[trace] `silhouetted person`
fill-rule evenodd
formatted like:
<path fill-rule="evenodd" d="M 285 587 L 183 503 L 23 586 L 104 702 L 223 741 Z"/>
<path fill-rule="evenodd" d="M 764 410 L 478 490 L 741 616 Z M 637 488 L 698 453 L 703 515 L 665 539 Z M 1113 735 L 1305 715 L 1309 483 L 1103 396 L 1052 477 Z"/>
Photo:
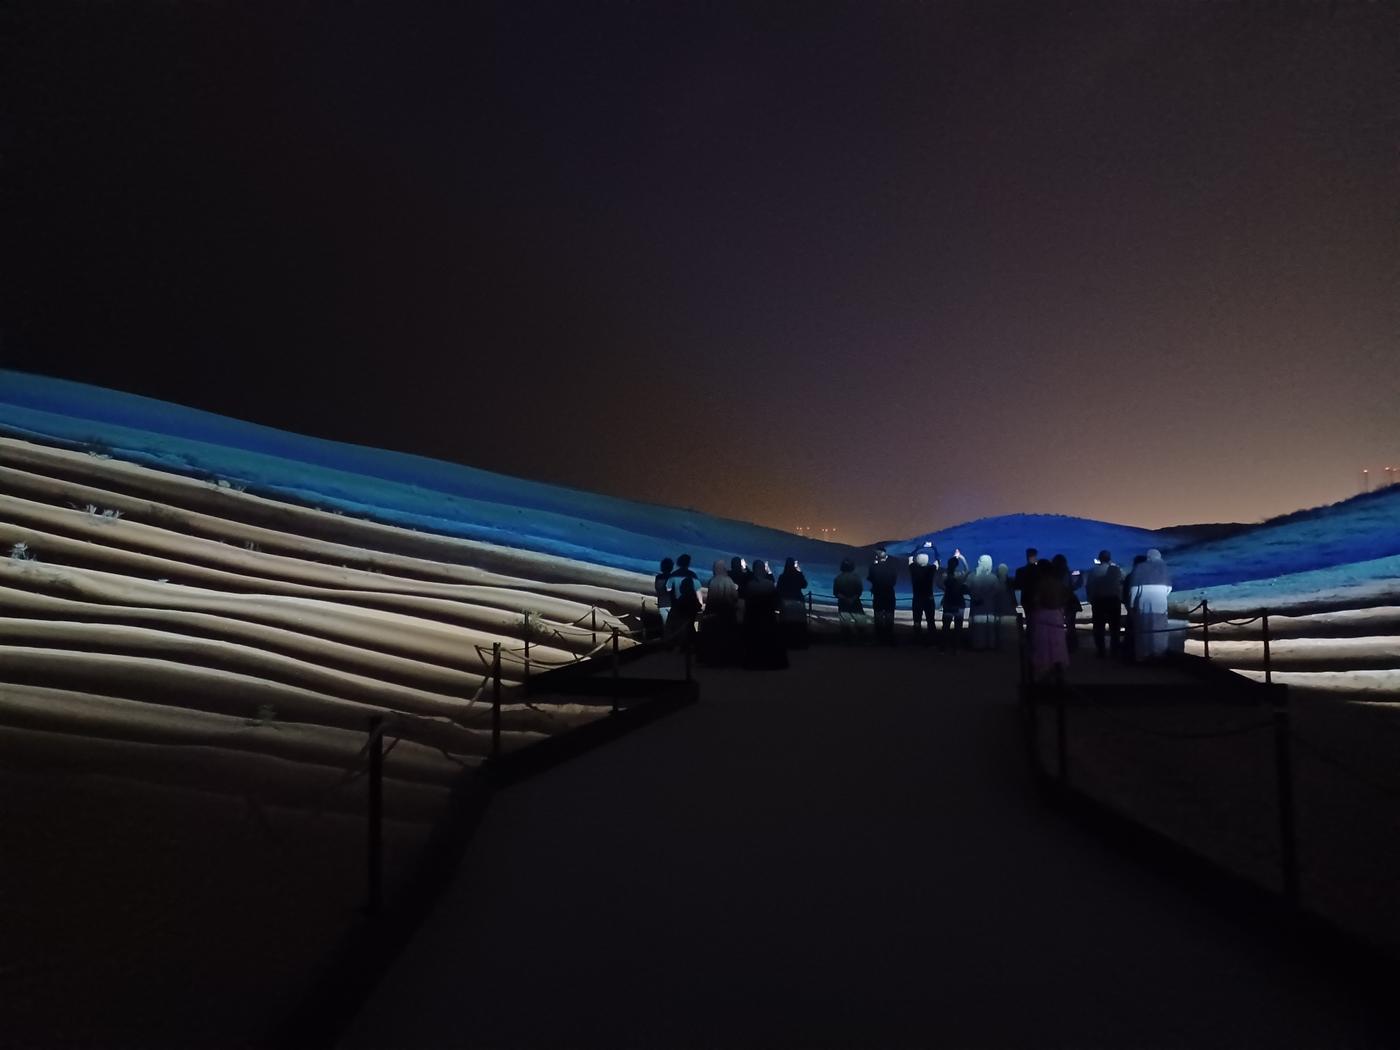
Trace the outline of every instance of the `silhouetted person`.
<path fill-rule="evenodd" d="M 920 549 L 909 558 L 909 568 L 912 596 L 912 612 L 913 632 L 916 640 L 920 634 L 921 622 L 926 616 L 927 626 L 924 638 L 925 644 L 932 644 L 935 624 L 934 588 L 939 564 L 935 557 L 931 556 L 932 544 Z"/>
<path fill-rule="evenodd" d="M 662 632 L 665 634 L 672 601 L 672 597 L 669 588 L 669 581 L 670 575 L 674 568 L 674 561 L 668 557 L 662 559 L 659 566 L 660 572 L 654 577 L 654 588 L 658 603 L 658 611 L 661 621 Z"/>
<path fill-rule="evenodd" d="M 1032 612 L 1035 606 L 1035 593 L 1039 578 L 1038 560 L 1038 550 L 1029 547 L 1026 551 L 1026 563 L 1017 569 L 1013 581 L 1014 588 L 1018 594 L 1028 634 L 1032 631 Z"/>
<path fill-rule="evenodd" d="M 888 557 L 886 550 L 882 547 L 878 547 L 867 575 L 867 580 L 871 585 L 872 603 L 874 614 L 876 641 L 889 645 L 895 644 L 894 628 L 895 592 L 898 576 L 898 568 Z"/>
<path fill-rule="evenodd" d="M 1143 563 L 1135 566 L 1128 580 L 1134 633 L 1135 659 L 1141 660 L 1158 658 L 1166 653 L 1168 648 L 1168 598 L 1172 588 L 1170 572 L 1158 549 L 1149 549 Z"/>
<path fill-rule="evenodd" d="M 996 572 L 1000 588 L 996 598 L 996 646 L 999 650 L 1006 641 L 1016 638 L 1015 628 L 1017 605 L 1014 582 L 1007 563 L 999 563 Z"/>
<path fill-rule="evenodd" d="M 1037 678 L 1061 676 L 1069 661 L 1064 620 L 1068 586 L 1052 563 L 1037 563 L 1034 571 L 1036 577 L 1031 583 L 1033 628 L 1030 632 L 1031 661 L 1033 672 Z"/>
<path fill-rule="evenodd" d="M 958 652 L 962 645 L 962 632 L 968 595 L 966 580 L 968 575 L 967 564 L 959 551 L 955 550 L 942 576 L 943 587 L 941 648 L 945 651 Z"/>
<path fill-rule="evenodd" d="M 721 559 L 714 563 L 712 577 L 707 581 L 704 605 L 697 642 L 697 656 L 702 662 L 714 665 L 729 663 L 734 660 L 738 644 L 737 631 L 738 589 Z"/>
<path fill-rule="evenodd" d="M 862 638 L 868 623 L 861 597 L 864 590 L 863 582 L 856 572 L 854 561 L 848 558 L 841 562 L 840 571 L 833 581 L 833 595 L 837 598 L 838 615 L 843 641 L 849 642 Z"/>
<path fill-rule="evenodd" d="M 775 583 L 780 605 L 780 620 L 785 641 L 789 648 L 807 648 L 807 618 L 803 592 L 808 588 L 808 582 L 795 558 L 790 557 L 785 560 L 784 569 Z"/>
<path fill-rule="evenodd" d="M 772 582 L 774 578 L 767 561 L 763 559 L 754 559 L 749 574 L 750 581 L 757 577 L 761 576 Z"/>
<path fill-rule="evenodd" d="M 748 586 L 743 627 L 745 667 L 759 669 L 772 669 L 787 668 L 788 660 L 778 621 L 778 596 L 776 586 L 763 560 L 755 559 L 753 563 L 753 576 Z"/>
<path fill-rule="evenodd" d="M 1075 574 L 1071 571 L 1065 554 L 1056 554 L 1052 560 L 1057 574 L 1065 588 L 1067 597 L 1065 602 L 1064 611 L 1066 630 L 1066 642 L 1068 651 L 1073 654 L 1077 649 L 1077 616 L 1082 610 L 1082 605 L 1077 596 Z"/>
<path fill-rule="evenodd" d="M 736 586 L 738 593 L 738 601 L 744 601 L 748 583 L 752 576 L 747 562 L 744 558 L 736 556 L 731 559 L 729 574 Z"/>
<path fill-rule="evenodd" d="M 1093 635 L 1098 657 L 1103 659 L 1109 650 L 1116 655 L 1120 647 L 1123 575 L 1120 567 L 1113 563 L 1110 551 L 1105 549 L 1100 552 L 1096 563 L 1089 572 L 1085 587 L 1090 604 L 1093 624 Z"/>
<path fill-rule="evenodd" d="M 690 568 L 691 556 L 683 553 L 676 560 L 675 566 L 668 578 L 667 587 L 671 595 L 671 609 L 667 624 L 669 635 L 680 640 L 683 645 L 689 645 L 693 639 L 694 628 L 701 611 L 701 605 L 699 593 L 700 585 L 697 574 Z"/>
<path fill-rule="evenodd" d="M 1132 568 L 1128 575 L 1124 577 L 1122 585 L 1121 604 L 1129 609 L 1129 614 L 1124 621 L 1124 654 L 1131 659 L 1136 658 L 1136 643 L 1134 618 L 1131 611 L 1131 590 L 1129 582 L 1132 572 L 1147 561 L 1145 553 L 1134 557 Z"/>

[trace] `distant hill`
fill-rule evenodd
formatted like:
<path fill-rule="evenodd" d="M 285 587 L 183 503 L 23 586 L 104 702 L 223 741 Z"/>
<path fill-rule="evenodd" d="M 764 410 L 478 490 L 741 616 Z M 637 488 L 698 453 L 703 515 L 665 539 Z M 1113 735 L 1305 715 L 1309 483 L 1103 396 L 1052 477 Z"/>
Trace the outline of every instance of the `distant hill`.
<path fill-rule="evenodd" d="M 1013 568 L 1024 562 L 1024 551 L 1029 546 L 1035 546 L 1044 558 L 1064 553 L 1073 568 L 1082 568 L 1092 564 L 1101 550 L 1108 549 L 1118 561 L 1130 561 L 1132 556 L 1149 548 L 1171 546 L 1158 532 L 1137 527 L 1062 515 L 1042 514 L 1017 514 L 984 518 L 899 541 L 886 547 L 893 553 L 910 551 L 931 540 L 945 557 L 959 548 L 973 566 L 981 554 L 991 554 L 994 564 L 1004 562 Z"/>

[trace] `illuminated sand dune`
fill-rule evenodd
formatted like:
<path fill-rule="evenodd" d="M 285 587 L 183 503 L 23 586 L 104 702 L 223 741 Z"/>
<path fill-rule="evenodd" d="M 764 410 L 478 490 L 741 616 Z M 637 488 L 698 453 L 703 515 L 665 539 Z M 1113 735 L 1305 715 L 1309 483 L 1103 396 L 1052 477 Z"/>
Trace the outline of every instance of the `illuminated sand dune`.
<path fill-rule="evenodd" d="M 524 676 L 577 662 L 619 631 L 625 648 L 650 599 L 650 578 L 624 570 L 361 520 L 105 458 L 6 437 L 0 440 L 0 549 L 11 555 L 0 559 L 0 755 L 22 763 L 49 760 L 149 779 L 187 778 L 199 786 L 238 789 L 238 762 L 274 762 L 285 790 L 289 762 L 305 770 L 310 782 L 358 761 L 371 715 L 385 716 L 396 747 L 387 774 L 423 789 L 442 785 L 490 751 L 492 646 L 502 644 L 501 746 L 510 750 L 597 718 L 601 708 L 522 699 Z M 189 750 L 222 756 L 204 765 Z"/>

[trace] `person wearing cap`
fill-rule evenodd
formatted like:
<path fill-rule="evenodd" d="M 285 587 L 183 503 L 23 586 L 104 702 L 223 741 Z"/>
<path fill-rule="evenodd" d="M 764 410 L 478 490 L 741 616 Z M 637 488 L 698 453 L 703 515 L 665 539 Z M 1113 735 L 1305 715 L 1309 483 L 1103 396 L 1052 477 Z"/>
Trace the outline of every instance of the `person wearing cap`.
<path fill-rule="evenodd" d="M 1134 568 L 1127 581 L 1129 591 L 1134 637 L 1134 657 L 1138 661 L 1161 658 L 1168 650 L 1168 597 L 1172 589 L 1170 572 L 1158 549 L 1149 549 L 1146 554 L 1145 560 Z"/>
<path fill-rule="evenodd" d="M 890 560 L 884 547 L 877 547 L 866 580 L 871 584 L 876 640 L 890 646 L 895 644 L 894 628 L 895 592 L 898 576 L 897 565 Z"/>
<path fill-rule="evenodd" d="M 1110 652 L 1117 656 L 1120 646 L 1122 599 L 1122 569 L 1112 561 L 1111 552 L 1105 549 L 1100 551 L 1096 562 L 1087 575 L 1086 594 L 1090 601 L 1093 627 L 1093 635 L 1098 657 L 1103 658 Z"/>

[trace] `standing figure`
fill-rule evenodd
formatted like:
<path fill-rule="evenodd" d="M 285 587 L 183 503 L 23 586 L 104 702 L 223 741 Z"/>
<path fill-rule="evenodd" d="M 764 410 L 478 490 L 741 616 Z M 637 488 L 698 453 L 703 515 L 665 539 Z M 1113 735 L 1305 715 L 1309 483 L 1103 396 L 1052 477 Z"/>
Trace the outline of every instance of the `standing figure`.
<path fill-rule="evenodd" d="M 658 613 L 660 617 L 662 633 L 666 634 L 668 617 L 671 609 L 672 597 L 669 588 L 669 579 L 674 567 L 674 562 L 671 558 L 667 557 L 662 559 L 659 565 L 660 571 L 654 576 L 654 590 L 658 603 Z"/>
<path fill-rule="evenodd" d="M 695 626 L 701 613 L 700 584 L 697 574 L 690 568 L 691 555 L 682 553 L 676 560 L 675 565 L 667 580 L 667 585 L 671 598 L 671 609 L 666 624 L 668 636 L 679 640 L 682 646 L 689 646 L 693 640 Z"/>
<path fill-rule="evenodd" d="M 863 582 L 855 571 L 855 562 L 848 558 L 841 562 L 840 571 L 833 581 L 833 595 L 837 598 L 838 614 L 842 639 L 846 644 L 863 638 L 868 622 L 861 599 L 864 589 Z"/>
<path fill-rule="evenodd" d="M 998 601 L 999 594 L 1004 591 L 1004 584 L 994 571 L 990 555 L 984 554 L 979 557 L 976 569 L 967 582 L 971 600 L 970 621 L 970 645 L 975 650 L 984 650 L 994 648 L 996 644 L 996 629 L 999 612 Z"/>
<path fill-rule="evenodd" d="M 747 562 L 744 558 L 736 556 L 732 558 L 730 564 L 729 575 L 735 584 L 738 592 L 738 600 L 742 602 L 744 598 L 748 583 L 752 576 Z"/>
<path fill-rule="evenodd" d="M 1066 599 L 1064 609 L 1066 629 L 1066 640 L 1067 648 L 1070 653 L 1077 651 L 1077 617 L 1083 607 L 1077 596 L 1079 573 L 1071 571 L 1065 554 L 1056 554 L 1052 560 L 1055 569 L 1066 590 Z"/>
<path fill-rule="evenodd" d="M 1017 606 L 1014 582 L 1006 563 L 999 563 L 996 573 L 1000 588 L 996 596 L 996 647 L 999 651 L 1003 646 L 1014 642 L 1017 637 L 1016 628 Z"/>
<path fill-rule="evenodd" d="M 743 627 L 745 667 L 757 669 L 779 669 L 788 667 L 788 659 L 778 622 L 778 598 L 776 586 L 764 560 L 755 559 L 753 563 L 753 577 L 748 584 Z"/>
<path fill-rule="evenodd" d="M 1123 570 L 1112 561 L 1111 551 L 1100 550 L 1097 561 L 1088 574 L 1086 585 L 1086 594 L 1090 602 L 1093 625 L 1093 635 L 1098 657 L 1103 658 L 1110 652 L 1117 656 L 1120 646 Z"/>
<path fill-rule="evenodd" d="M 1013 587 L 1018 594 L 1028 638 L 1033 629 L 1033 612 L 1035 608 L 1036 590 L 1040 576 L 1038 552 L 1036 548 L 1026 548 L 1026 563 L 1015 571 Z"/>
<path fill-rule="evenodd" d="M 898 575 L 897 565 L 889 560 L 885 547 L 877 547 L 874 559 L 866 576 L 871 585 L 876 640 L 887 645 L 895 645 L 894 627 L 895 591 Z"/>
<path fill-rule="evenodd" d="M 1121 593 L 1121 604 L 1128 609 L 1128 614 L 1123 623 L 1124 628 L 1123 651 L 1124 656 L 1129 659 L 1135 659 L 1136 649 L 1134 631 L 1134 618 L 1132 612 L 1131 590 L 1130 581 L 1132 572 L 1147 561 L 1145 553 L 1134 556 L 1131 571 L 1123 578 Z"/>
<path fill-rule="evenodd" d="M 934 592 L 936 575 L 939 565 L 936 558 L 931 558 L 929 549 L 921 549 L 909 557 L 909 570 L 911 583 L 913 632 L 916 640 L 920 634 L 922 620 L 927 617 L 927 632 L 924 637 L 925 644 L 932 644 L 935 624 Z M 926 544 L 926 548 L 931 548 L 931 544 Z"/>
<path fill-rule="evenodd" d="M 1037 566 L 1031 616 L 1034 626 L 1029 628 L 1032 671 L 1037 678 L 1061 678 L 1069 663 L 1064 620 L 1068 587 L 1052 563 L 1041 563 Z"/>
<path fill-rule="evenodd" d="M 1158 658 L 1164 655 L 1168 648 L 1168 597 L 1172 589 L 1170 572 L 1158 549 L 1149 549 L 1143 563 L 1136 566 L 1130 575 L 1128 581 L 1134 635 L 1135 657 L 1139 661 Z"/>
<path fill-rule="evenodd" d="M 776 583 L 777 594 L 780 602 L 780 620 L 785 641 L 789 648 L 807 648 L 807 616 L 803 592 L 808 588 L 808 582 L 795 558 L 789 557 Z"/>
<path fill-rule="evenodd" d="M 940 640 L 940 650 L 958 652 L 962 643 L 962 632 L 968 594 L 967 579 L 967 565 L 960 552 L 955 549 L 943 574 L 942 629 Z"/>
<path fill-rule="evenodd" d="M 737 647 L 737 617 L 738 597 L 737 588 L 722 559 L 713 564 L 713 575 L 707 583 L 704 598 L 704 613 L 701 618 L 697 641 L 697 657 L 703 664 L 722 665 L 733 661 Z"/>

